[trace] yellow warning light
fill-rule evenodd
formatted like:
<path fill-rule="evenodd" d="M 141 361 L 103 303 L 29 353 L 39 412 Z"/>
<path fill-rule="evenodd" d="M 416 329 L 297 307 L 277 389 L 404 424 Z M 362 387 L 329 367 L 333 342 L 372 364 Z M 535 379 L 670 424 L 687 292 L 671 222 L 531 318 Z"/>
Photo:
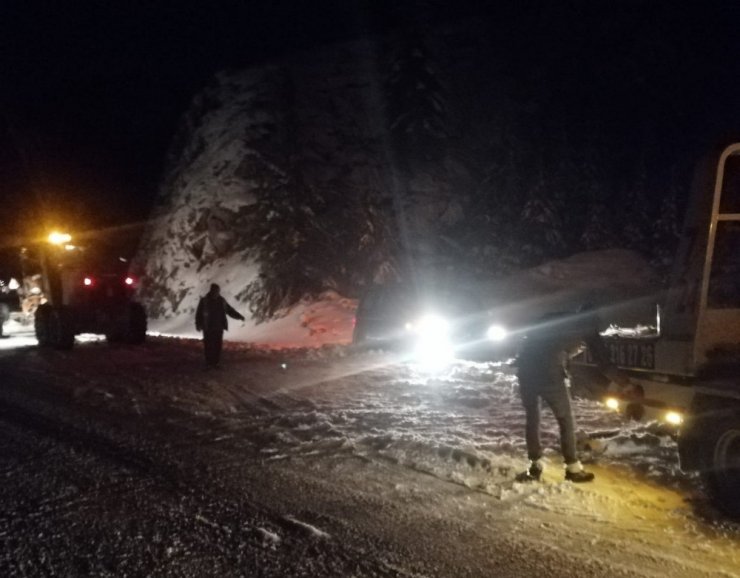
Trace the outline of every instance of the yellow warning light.
<path fill-rule="evenodd" d="M 605 405 L 610 409 L 614 410 L 618 410 L 619 408 L 619 401 L 617 398 L 613 397 L 609 397 L 604 400 Z"/>
<path fill-rule="evenodd" d="M 48 235 L 48 242 L 55 245 L 62 245 L 70 243 L 72 238 L 69 234 L 56 231 L 53 232 Z"/>

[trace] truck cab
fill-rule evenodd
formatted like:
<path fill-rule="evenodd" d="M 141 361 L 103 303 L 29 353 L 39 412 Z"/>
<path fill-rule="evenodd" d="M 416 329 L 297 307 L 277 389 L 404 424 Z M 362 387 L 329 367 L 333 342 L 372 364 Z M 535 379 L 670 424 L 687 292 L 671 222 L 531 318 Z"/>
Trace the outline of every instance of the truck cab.
<path fill-rule="evenodd" d="M 34 269 L 32 262 L 39 268 L 42 288 L 41 303 L 34 313 L 34 323 L 37 340 L 40 346 L 67 350 L 73 346 L 76 335 L 87 333 L 105 335 L 109 342 L 141 343 L 145 340 L 147 325 L 145 310 L 136 299 L 137 279 L 128 273 L 128 261 L 105 251 L 70 245 L 59 247 L 41 245 L 23 252 L 27 268 Z"/>
<path fill-rule="evenodd" d="M 663 294 L 655 296 L 654 315 L 639 327 L 625 328 L 613 327 L 604 335 L 611 361 L 626 372 L 634 385 L 629 396 L 612 395 L 608 403 L 632 418 L 666 420 L 675 426 L 682 469 L 699 471 L 718 505 L 733 516 L 740 516 L 740 343 L 740 143 L 735 143 L 704 159 L 697 171 L 692 189 L 692 197 L 668 288 Z M 587 353 L 573 365 L 579 379 L 590 379 L 592 364 Z"/>

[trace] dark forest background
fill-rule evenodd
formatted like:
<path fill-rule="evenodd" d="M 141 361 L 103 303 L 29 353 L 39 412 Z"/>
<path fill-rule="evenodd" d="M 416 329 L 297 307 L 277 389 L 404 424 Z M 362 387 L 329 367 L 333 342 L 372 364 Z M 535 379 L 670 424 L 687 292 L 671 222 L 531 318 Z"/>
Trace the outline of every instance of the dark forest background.
<path fill-rule="evenodd" d="M 290 185 L 261 197 L 250 243 L 258 252 L 262 275 L 246 292 L 258 315 L 265 317 L 309 294 L 332 288 L 347 296 L 358 296 L 369 284 L 435 273 L 457 278 L 494 277 L 582 251 L 612 248 L 633 249 L 649 259 L 659 275 L 666 276 L 675 251 L 695 167 L 700 158 L 729 140 L 738 121 L 738 67 L 722 56 L 731 34 L 718 34 L 705 19 L 689 20 L 690 12 L 630 10 L 629 4 L 608 12 L 581 4 L 578 12 L 533 4 L 498 20 L 483 19 L 448 25 L 410 13 L 393 34 L 384 35 L 376 44 L 384 121 L 384 185 L 379 193 L 357 194 L 338 186 L 312 190 L 303 176 L 302 153 L 287 162 Z M 729 26 L 718 19 L 712 26 Z"/>

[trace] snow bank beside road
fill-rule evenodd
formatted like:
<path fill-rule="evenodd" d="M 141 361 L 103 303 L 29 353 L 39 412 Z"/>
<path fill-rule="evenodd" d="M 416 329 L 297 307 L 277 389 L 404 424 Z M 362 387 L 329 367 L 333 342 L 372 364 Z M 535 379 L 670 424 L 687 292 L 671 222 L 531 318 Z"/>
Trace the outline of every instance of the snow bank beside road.
<path fill-rule="evenodd" d="M 292 308 L 282 316 L 264 323 L 257 323 L 254 319 L 250 319 L 247 311 L 240 311 L 248 318 L 245 323 L 229 318 L 229 329 L 225 336 L 228 341 L 251 343 L 275 349 L 294 348 L 319 347 L 330 344 L 347 344 L 351 342 L 356 301 L 344 298 L 333 292 L 326 292 L 319 301 L 306 301 Z M 149 320 L 149 330 L 154 334 L 183 337 L 200 338 L 201 334 L 195 331 L 194 322 L 194 311 L 188 314 Z M 234 300 L 229 298 L 228 284 L 224 290 L 222 285 L 222 293 L 233 306 L 240 308 Z"/>
<path fill-rule="evenodd" d="M 586 300 L 598 306 L 607 306 L 605 317 L 614 314 L 612 321 L 627 324 L 649 321 L 654 310 L 657 282 L 648 264 L 638 255 L 630 251 L 609 250 L 578 254 L 561 261 L 554 261 L 495 282 L 484 282 L 475 287 L 463 288 L 480 296 L 484 306 L 491 309 L 500 321 L 509 327 L 520 327 L 548 312 L 573 309 Z M 288 348 L 320 347 L 329 344 L 347 344 L 351 342 L 356 301 L 328 291 L 316 301 L 305 301 L 285 312 L 283 316 L 261 324 L 250 318 L 245 324 L 230 320 L 231 329 L 226 335 L 226 340 L 264 345 L 275 349 Z M 184 297 L 177 310 L 149 321 L 150 330 L 158 334 L 187 337 L 199 337 L 194 328 L 194 314 L 198 297 L 206 292 L 210 282 L 218 282 L 226 299 L 248 316 L 245 306 L 240 306 L 235 296 L 256 274 L 255 267 L 235 262 L 218 261 L 215 265 L 181 270 L 178 274 Z M 185 289 L 200 287 L 201 293 Z"/>
<path fill-rule="evenodd" d="M 651 321 L 654 317 L 659 288 L 659 282 L 647 261 L 636 252 L 620 249 L 578 253 L 566 259 L 548 262 L 540 266 L 515 273 L 507 278 L 482 284 L 480 290 L 486 306 L 492 308 L 506 325 L 512 327 L 521 327 L 546 314 L 557 311 L 574 311 L 580 304 L 589 303 L 601 309 L 605 321 L 625 326 L 630 326 Z"/>

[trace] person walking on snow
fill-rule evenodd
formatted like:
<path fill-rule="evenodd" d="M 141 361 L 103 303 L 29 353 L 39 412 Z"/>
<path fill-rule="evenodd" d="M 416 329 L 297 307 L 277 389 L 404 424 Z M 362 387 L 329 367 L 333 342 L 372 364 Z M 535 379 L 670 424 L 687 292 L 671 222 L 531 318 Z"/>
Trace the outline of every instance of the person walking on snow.
<path fill-rule="evenodd" d="M 243 321 L 244 317 L 227 303 L 225 299 L 220 295 L 220 286 L 214 283 L 207 294 L 200 299 L 196 311 L 195 321 L 197 332 L 202 330 L 206 363 L 207 367 L 218 367 L 222 348 L 224 331 L 228 330 L 228 323 L 227 316 Z"/>
<path fill-rule="evenodd" d="M 587 347 L 599 370 L 604 376 L 621 386 L 629 386 L 629 379 L 609 362 L 607 350 L 598 331 L 598 317 L 588 310 L 590 306 L 583 306 L 574 314 L 554 314 L 546 317 L 526 336 L 518 357 L 518 377 L 521 399 L 526 413 L 526 430 L 525 435 L 529 461 L 529 468 L 516 476 L 516 482 L 540 481 L 543 469 L 540 436 L 540 417 L 542 399 L 549 406 L 557 421 L 559 428 L 561 449 L 565 465 L 565 479 L 576 483 L 589 482 L 595 478 L 593 473 L 585 471 L 576 454 L 575 422 L 571 406 L 568 367 L 569 360 Z"/>

